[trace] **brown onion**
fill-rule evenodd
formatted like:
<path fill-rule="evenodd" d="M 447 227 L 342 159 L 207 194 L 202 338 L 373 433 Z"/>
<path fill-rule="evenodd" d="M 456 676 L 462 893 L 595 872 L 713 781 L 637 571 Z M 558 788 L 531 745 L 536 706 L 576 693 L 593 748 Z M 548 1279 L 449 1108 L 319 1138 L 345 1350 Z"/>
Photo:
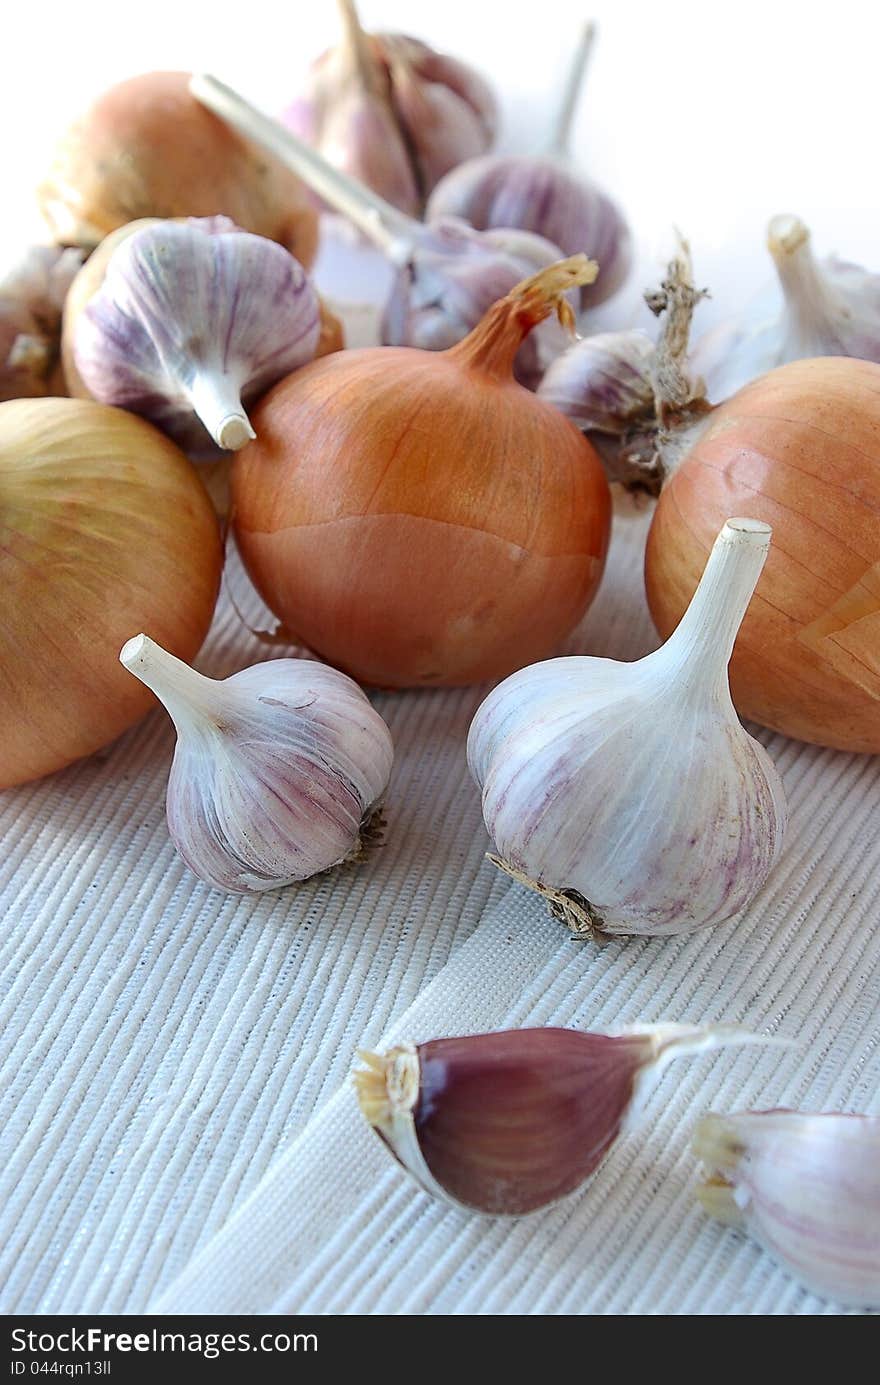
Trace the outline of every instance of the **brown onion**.
<path fill-rule="evenodd" d="M 145 628 L 182 659 L 192 659 L 208 631 L 218 590 L 222 557 L 218 526 L 207 493 L 186 457 L 156 428 L 123 410 L 80 400 L 41 398 L 0 403 L 0 510 L 3 532 L 0 565 L 0 788 L 36 778 L 106 745 L 150 707 L 152 695 L 118 663 L 118 649 L 133 629 Z"/>
<path fill-rule="evenodd" d="M 739 634 L 729 672 L 736 709 L 744 716 L 796 738 L 851 751 L 880 752 L 880 365 L 838 357 L 801 360 L 781 367 L 752 382 L 692 429 L 694 441 L 661 493 L 650 532 L 645 564 L 649 605 L 660 635 L 666 638 L 679 621 L 695 589 L 718 529 L 731 512 L 765 521 L 773 527 L 774 543 Z"/>
<path fill-rule="evenodd" d="M 236 454 L 233 470 L 234 522 L 242 556 L 257 587 L 292 635 L 358 679 L 383 686 L 450 685 L 498 677 L 552 652 L 579 620 L 601 580 L 610 526 L 610 493 L 595 451 L 569 421 L 513 380 L 513 356 L 532 327 L 563 305 L 562 295 L 594 272 L 584 255 L 543 270 L 495 304 L 469 336 L 444 353 L 397 347 L 342 352 L 306 366 L 271 390 L 253 415 L 258 438 Z"/>
<path fill-rule="evenodd" d="M 48 177 L 39 190 L 40 206 L 58 242 L 92 248 L 114 229 L 140 218 L 227 215 L 241 228 L 281 242 L 307 267 L 312 263 L 317 243 L 317 213 L 300 180 L 268 153 L 257 150 L 209 112 L 189 93 L 189 73 L 153 72 L 124 81 L 103 94 L 63 137 Z"/>

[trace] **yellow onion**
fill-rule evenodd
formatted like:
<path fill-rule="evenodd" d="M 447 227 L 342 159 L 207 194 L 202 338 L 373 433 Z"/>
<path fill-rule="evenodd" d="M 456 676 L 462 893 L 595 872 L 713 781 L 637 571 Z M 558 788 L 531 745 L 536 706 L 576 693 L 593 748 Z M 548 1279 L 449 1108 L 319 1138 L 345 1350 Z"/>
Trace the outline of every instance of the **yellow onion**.
<path fill-rule="evenodd" d="M 146 628 L 179 657 L 188 660 L 197 652 L 209 627 L 219 585 L 222 557 L 218 525 L 206 492 L 186 456 L 153 426 L 122 410 L 83 400 L 39 398 L 0 403 L 0 589 L 0 788 L 36 778 L 106 745 L 149 709 L 152 695 L 118 664 L 118 647 L 133 629 Z"/>
<path fill-rule="evenodd" d="M 601 578 L 610 527 L 610 491 L 596 453 L 571 422 L 514 381 L 514 355 L 531 328 L 555 311 L 572 314 L 563 294 L 594 276 L 595 266 L 580 255 L 543 270 L 495 304 L 468 337 L 443 353 L 400 347 L 338 352 L 297 371 L 271 391 L 252 415 L 258 438 L 237 453 L 233 469 L 234 522 L 242 556 L 258 588 L 292 635 L 359 680 L 394 687 L 460 684 L 500 676 L 552 652 L 581 618 Z"/>
<path fill-rule="evenodd" d="M 683 454 L 661 493 L 649 537 L 646 561 L 647 596 L 655 623 L 664 639 L 675 628 L 694 593 L 717 531 L 728 514 L 739 513 L 773 526 L 774 544 L 738 636 L 730 668 L 731 689 L 737 709 L 744 716 L 796 738 L 851 751 L 880 752 L 880 365 L 845 357 L 803 359 L 768 372 L 687 428 L 675 444 Z"/>
<path fill-rule="evenodd" d="M 199 104 L 188 90 L 189 74 L 178 72 L 150 72 L 122 82 L 104 93 L 63 137 L 49 173 L 38 193 L 42 211 L 58 241 L 91 249 L 110 232 L 139 218 L 226 215 L 243 229 L 280 242 L 307 268 L 312 262 L 317 244 L 317 213 L 300 180 L 271 155 L 255 149 Z"/>

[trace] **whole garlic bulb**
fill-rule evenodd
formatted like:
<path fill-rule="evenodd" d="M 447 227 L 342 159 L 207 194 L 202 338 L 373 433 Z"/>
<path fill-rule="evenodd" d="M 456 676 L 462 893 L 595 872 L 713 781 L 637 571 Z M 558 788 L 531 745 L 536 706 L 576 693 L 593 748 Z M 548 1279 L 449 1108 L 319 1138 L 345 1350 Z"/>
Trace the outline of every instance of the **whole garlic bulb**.
<path fill-rule="evenodd" d="M 846 1305 L 880 1310 L 880 1117 L 775 1110 L 706 1116 L 697 1126 L 692 1150 L 705 1166 L 698 1197 L 705 1209 L 722 1222 L 749 1230 L 807 1289 Z"/>
<path fill-rule="evenodd" d="M 150 221 L 115 244 L 102 282 L 72 325 L 71 352 L 78 380 L 93 399 L 139 412 L 189 450 L 207 449 L 211 440 L 222 449 L 238 450 L 254 435 L 242 402 L 257 398 L 280 379 L 315 357 L 320 333 L 320 306 L 308 275 L 290 253 L 274 241 L 241 231 L 225 217 L 179 221 Z"/>
<path fill-rule="evenodd" d="M 384 253 L 394 269 L 394 282 L 382 322 L 382 344 L 411 346 L 439 351 L 464 338 L 491 305 L 525 278 L 563 258 L 558 248 L 538 236 L 516 229 L 479 232 L 453 217 L 425 225 L 402 213 L 372 190 L 329 163 L 321 155 L 214 77 L 201 75 L 193 79 L 192 91 L 210 110 L 274 154 L 335 209 L 352 220 Z M 546 324 L 530 335 L 517 362 L 517 379 L 534 387 L 548 359 L 562 349 L 564 339 L 554 324 Z"/>
<path fill-rule="evenodd" d="M 786 813 L 782 784 L 766 750 L 742 728 L 731 701 L 726 671 L 734 641 L 769 550 L 770 528 L 757 520 L 731 519 L 723 526 L 687 612 L 665 646 L 633 664 L 588 657 L 561 658 L 526 667 L 501 683 L 478 709 L 468 737 L 468 762 L 481 791 L 484 820 L 505 869 L 542 894 L 576 933 L 679 934 L 724 921 L 744 908 L 762 885 L 781 849 Z"/>
<path fill-rule="evenodd" d="M 813 255 L 808 227 L 793 215 L 775 216 L 768 226 L 767 241 L 782 292 L 782 303 L 776 290 L 763 293 L 730 320 L 720 324 L 695 343 L 692 355 L 694 369 L 705 378 L 709 399 L 722 403 L 748 382 L 782 364 L 809 357 L 850 356 L 880 363 L 880 275 L 832 256 L 818 262 Z"/>
<path fill-rule="evenodd" d="M 622 285 L 631 265 L 632 249 L 630 233 L 620 210 L 602 190 L 575 171 L 568 149 L 570 125 L 595 33 L 594 25 L 587 24 L 576 49 L 550 149 L 546 155 L 484 155 L 461 162 L 438 183 L 427 202 L 426 220 L 452 216 L 465 220 L 476 229 L 519 228 L 539 235 L 559 246 L 565 256 L 585 251 L 602 266 L 601 278 L 581 291 L 584 304 L 596 305 L 611 296 Z"/>
<path fill-rule="evenodd" d="M 183 859 L 199 878 L 219 889 L 237 893 L 260 892 L 298 882 L 359 856 L 367 829 L 378 808 L 390 776 L 394 748 L 386 724 L 354 681 L 330 667 L 308 660 L 284 659 L 257 664 L 221 681 L 205 677 L 141 634 L 124 644 L 119 661 L 158 696 L 174 722 L 178 738 L 167 790 L 166 810 L 170 835 Z"/>
<path fill-rule="evenodd" d="M 79 249 L 36 245 L 30 247 L 0 282 L 0 401 L 64 393 L 63 383 L 58 377 L 62 314 L 66 294 L 82 263 L 83 255 Z"/>
<path fill-rule="evenodd" d="M 352 0 L 339 0 L 343 30 L 342 43 L 321 55 L 312 66 L 303 94 L 288 107 L 282 119 L 297 135 L 322 153 L 331 164 L 348 172 L 403 211 L 418 215 L 428 192 L 451 167 L 491 146 L 496 124 L 496 104 L 489 86 L 473 69 L 415 39 L 399 34 L 368 34 L 362 29 Z"/>
<path fill-rule="evenodd" d="M 558 409 L 586 434 L 602 455 L 610 481 L 618 478 L 621 454 L 625 454 L 627 441 L 648 434 L 653 448 L 653 434 L 656 429 L 656 399 L 652 377 L 656 349 L 648 334 L 639 328 L 580 337 L 551 361 L 537 388 L 537 395 Z"/>

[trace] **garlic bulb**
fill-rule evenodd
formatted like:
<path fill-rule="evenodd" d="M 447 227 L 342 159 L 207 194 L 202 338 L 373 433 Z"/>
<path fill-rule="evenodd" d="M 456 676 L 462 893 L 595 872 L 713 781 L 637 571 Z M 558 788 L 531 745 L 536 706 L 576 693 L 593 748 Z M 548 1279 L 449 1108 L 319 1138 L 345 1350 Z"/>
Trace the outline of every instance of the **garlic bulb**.
<path fill-rule="evenodd" d="M 808 227 L 794 215 L 779 215 L 769 222 L 767 244 L 774 263 L 782 292 L 782 304 L 775 288 L 752 301 L 741 313 L 710 331 L 695 345 L 692 355 L 694 368 L 706 379 L 709 398 L 722 403 L 749 381 L 782 364 L 809 357 L 850 356 L 880 363 L 880 275 L 832 256 L 818 262 L 812 252 Z"/>
<path fill-rule="evenodd" d="M 584 304 L 596 305 L 609 297 L 621 286 L 629 270 L 632 256 L 631 236 L 620 210 L 601 189 L 575 172 L 567 149 L 570 125 L 594 35 L 594 25 L 586 25 L 574 57 L 549 153 L 544 156 L 486 154 L 460 163 L 438 183 L 427 203 L 427 220 L 455 215 L 479 230 L 516 227 L 541 235 L 568 255 L 585 251 L 602 265 L 602 278 L 582 291 Z"/>
<path fill-rule="evenodd" d="M 166 808 L 170 835 L 182 857 L 198 877 L 218 889 L 239 893 L 264 891 L 301 881 L 359 855 L 389 779 L 393 753 L 389 729 L 356 684 L 338 671 L 312 661 L 284 659 L 257 664 L 219 682 L 200 674 L 141 634 L 124 644 L 119 661 L 159 697 L 174 722 L 178 739 L 168 784 Z"/>
<path fill-rule="evenodd" d="M 209 76 L 194 77 L 191 90 L 209 109 L 273 153 L 337 211 L 349 218 L 379 247 L 395 268 L 395 280 L 382 323 L 382 344 L 442 350 L 462 339 L 476 325 L 488 307 L 526 278 L 562 258 L 559 248 L 538 236 L 520 230 L 479 232 L 452 217 L 425 226 L 396 209 L 375 193 L 329 163 L 290 132 L 254 108 L 231 89 Z M 517 359 L 517 378 L 528 385 L 535 385 L 548 360 L 562 349 L 565 339 L 553 323 L 531 332 Z"/>
<path fill-rule="evenodd" d="M 529 666 L 503 681 L 477 710 L 468 738 L 468 764 L 482 792 L 483 817 L 504 869 L 542 894 L 576 933 L 672 935 L 719 923 L 744 909 L 761 886 L 780 852 L 786 815 L 782 785 L 766 750 L 741 727 L 730 698 L 726 671 L 734 641 L 767 555 L 771 530 L 765 523 L 733 518 L 723 526 L 687 612 L 665 646 L 633 664 L 588 657 L 561 658 Z"/>
<path fill-rule="evenodd" d="M 93 398 L 143 415 L 188 449 L 208 448 L 210 438 L 222 449 L 237 450 L 255 436 L 241 401 L 257 398 L 282 377 L 314 358 L 320 333 L 318 298 L 304 269 L 287 250 L 275 242 L 241 231 L 224 217 L 185 221 L 153 221 L 120 241 L 109 260 L 103 281 L 76 321 L 72 350 L 77 373 Z"/>
<path fill-rule="evenodd" d="M 417 215 L 438 179 L 462 160 L 484 152 L 493 141 L 497 106 L 488 85 L 472 68 L 413 39 L 400 34 L 366 34 L 361 26 L 352 0 L 339 0 L 344 37 L 339 46 L 321 55 L 312 66 L 304 93 L 284 112 L 283 120 L 297 135 L 318 150 L 333 164 L 359 179 L 399 209 Z"/>
<path fill-rule="evenodd" d="M 704 1117 L 697 1128 L 692 1148 L 704 1166 L 704 1180 L 697 1194 L 706 1210 L 725 1223 L 747 1229 L 809 1290 L 846 1305 L 880 1310 L 880 1117 L 775 1110 Z"/>
<path fill-rule="evenodd" d="M 672 1059 L 719 1047 L 769 1041 L 729 1026 L 658 1025 L 638 1027 L 615 1036 L 556 1028 L 515 1030 L 397 1045 L 383 1056 L 361 1052 L 366 1068 L 354 1074 L 361 1112 L 397 1159 L 426 1191 L 445 1201 L 489 1215 L 521 1215 L 544 1208 L 578 1189 L 593 1173 L 621 1133 L 631 1128 L 657 1077 Z"/>
<path fill-rule="evenodd" d="M 36 245 L 30 247 L 0 282 L 0 400 L 65 393 L 58 373 L 62 311 L 66 293 L 84 258 L 78 249 Z"/>
<path fill-rule="evenodd" d="M 638 328 L 578 338 L 551 362 L 538 385 L 537 394 L 568 417 L 586 434 L 603 457 L 610 479 L 616 479 L 617 460 L 629 439 L 655 427 L 656 405 L 652 374 L 656 350 L 648 334 Z"/>

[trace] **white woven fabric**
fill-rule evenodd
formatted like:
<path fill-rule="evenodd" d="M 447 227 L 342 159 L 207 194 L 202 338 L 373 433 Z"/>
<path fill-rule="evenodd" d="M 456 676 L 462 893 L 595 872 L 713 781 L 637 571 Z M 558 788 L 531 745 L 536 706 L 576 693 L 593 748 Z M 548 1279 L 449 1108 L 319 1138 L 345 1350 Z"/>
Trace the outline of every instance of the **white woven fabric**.
<path fill-rule="evenodd" d="M 748 918 L 687 939 L 576 944 L 531 895 L 504 882 L 482 858 L 486 843 L 463 756 L 467 724 L 483 692 L 471 690 L 378 697 L 398 747 L 386 846 L 363 868 L 260 899 L 226 898 L 193 881 L 167 842 L 161 803 L 173 732 L 157 712 L 103 755 L 0 799 L 0 906 L 3 916 L 0 1123 L 0 1310 L 7 1312 L 585 1313 L 831 1313 L 838 1311 L 803 1292 L 752 1243 L 703 1217 L 693 1204 L 688 1132 L 698 1112 L 778 1104 L 878 1111 L 879 1039 L 880 760 L 831 753 L 760 733 L 780 766 L 792 805 L 786 855 Z M 737 1051 L 673 1064 L 649 1104 L 641 1130 L 620 1143 L 584 1192 L 560 1207 L 515 1224 L 477 1219 L 434 1205 L 397 1170 L 355 1111 L 348 1078 L 357 1046 L 526 1023 L 608 1028 L 638 1021 L 720 1019 L 797 1037 L 796 1051 Z M 653 643 L 640 583 L 644 521 L 619 521 L 606 584 L 573 648 L 632 658 Z M 200 666 L 221 675 L 266 653 L 239 626 L 224 602 Z"/>

